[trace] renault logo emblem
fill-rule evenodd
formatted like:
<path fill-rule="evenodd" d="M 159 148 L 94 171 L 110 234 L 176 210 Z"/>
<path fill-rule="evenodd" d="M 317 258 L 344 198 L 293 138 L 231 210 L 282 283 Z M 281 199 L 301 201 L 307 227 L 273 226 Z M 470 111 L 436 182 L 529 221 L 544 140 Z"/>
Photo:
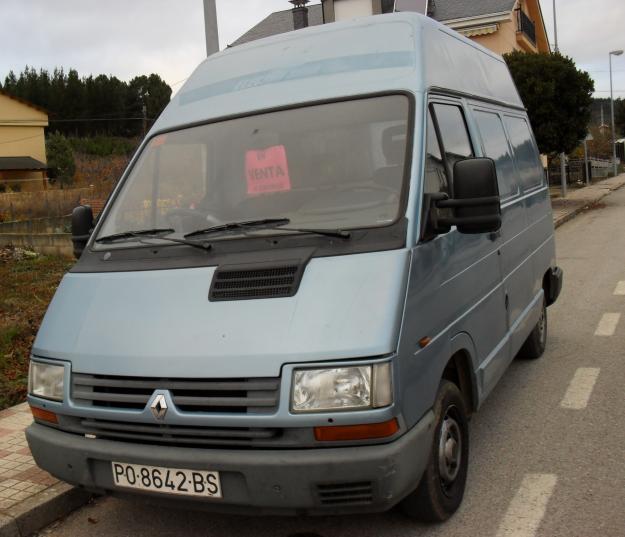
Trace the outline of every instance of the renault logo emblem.
<path fill-rule="evenodd" d="M 163 420 L 167 412 L 168 408 L 164 395 L 160 394 L 155 398 L 150 407 L 153 415 L 157 420 Z"/>

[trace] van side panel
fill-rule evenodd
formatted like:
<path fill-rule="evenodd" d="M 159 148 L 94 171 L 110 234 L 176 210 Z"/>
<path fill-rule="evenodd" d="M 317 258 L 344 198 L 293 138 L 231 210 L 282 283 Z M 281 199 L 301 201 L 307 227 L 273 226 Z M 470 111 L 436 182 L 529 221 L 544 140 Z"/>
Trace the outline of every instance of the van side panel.
<path fill-rule="evenodd" d="M 454 230 L 431 241 L 417 245 L 411 250 L 412 260 L 402 334 L 399 346 L 399 377 L 403 386 L 403 406 L 407 422 L 414 423 L 432 406 L 445 365 L 452 355 L 450 340 L 459 333 L 470 334 L 475 350 L 466 349 L 472 356 L 476 370 L 480 359 L 498 363 L 506 359 L 509 354 L 506 338 L 505 302 L 501 284 L 498 250 L 486 235 L 463 235 Z M 432 342 L 423 349 L 418 342 L 424 337 L 432 338 Z M 480 378 L 476 383 L 481 393 Z"/>
<path fill-rule="evenodd" d="M 490 392 L 501 376 L 527 336 L 527 330 L 524 321 L 528 307 L 532 300 L 532 292 L 533 269 L 527 219 L 518 172 L 505 131 L 503 118 L 499 110 L 491 107 L 472 106 L 472 115 L 480 135 L 482 154 L 495 160 L 502 202 L 502 225 L 497 242 L 500 253 L 503 287 L 507 305 L 507 318 L 510 341 L 510 353 L 498 362 L 492 361 L 483 364 L 482 371 L 486 393 Z"/>

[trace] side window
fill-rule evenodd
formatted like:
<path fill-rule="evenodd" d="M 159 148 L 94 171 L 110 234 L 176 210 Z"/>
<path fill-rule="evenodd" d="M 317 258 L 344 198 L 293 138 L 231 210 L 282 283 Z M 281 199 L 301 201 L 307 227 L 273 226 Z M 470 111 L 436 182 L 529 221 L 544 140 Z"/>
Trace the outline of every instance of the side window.
<path fill-rule="evenodd" d="M 449 193 L 447 177 L 446 178 L 445 168 L 431 113 L 430 111 L 428 114 L 426 158 L 425 164 L 424 193 L 431 194 L 442 192 Z"/>
<path fill-rule="evenodd" d="M 505 119 L 506 126 L 521 179 L 521 185 L 524 190 L 528 190 L 542 184 L 544 179 L 543 168 L 533 141 L 528 123 L 524 118 L 506 116 Z"/>
<path fill-rule="evenodd" d="M 502 199 L 510 197 L 518 193 L 518 188 L 516 172 L 507 139 L 502 122 L 498 114 L 489 112 L 476 111 L 475 114 L 476 119 L 483 143 L 486 156 L 493 159 L 496 165 L 500 194 Z"/>
<path fill-rule="evenodd" d="M 473 157 L 474 154 L 463 113 L 461 107 L 454 105 L 434 104 L 433 106 L 436 120 L 441 134 L 441 142 L 444 149 L 444 156 L 450 173 L 453 173 L 454 164 L 459 160 Z"/>

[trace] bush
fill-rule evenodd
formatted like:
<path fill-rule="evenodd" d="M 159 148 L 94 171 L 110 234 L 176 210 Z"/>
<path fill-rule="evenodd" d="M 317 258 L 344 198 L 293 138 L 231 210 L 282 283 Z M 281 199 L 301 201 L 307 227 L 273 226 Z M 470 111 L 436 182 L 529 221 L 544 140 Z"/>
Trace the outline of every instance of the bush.
<path fill-rule="evenodd" d="M 76 169 L 72 147 L 68 140 L 62 135 L 57 132 L 49 135 L 46 141 L 46 154 L 49 167 L 53 169 L 53 173 L 49 174 L 51 178 L 59 181 L 62 185 L 66 185 L 72 182 Z"/>
<path fill-rule="evenodd" d="M 125 156 L 129 155 L 134 151 L 138 144 L 138 139 L 115 137 L 98 136 L 94 137 L 70 138 L 69 141 L 75 152 L 102 157 L 111 156 Z"/>

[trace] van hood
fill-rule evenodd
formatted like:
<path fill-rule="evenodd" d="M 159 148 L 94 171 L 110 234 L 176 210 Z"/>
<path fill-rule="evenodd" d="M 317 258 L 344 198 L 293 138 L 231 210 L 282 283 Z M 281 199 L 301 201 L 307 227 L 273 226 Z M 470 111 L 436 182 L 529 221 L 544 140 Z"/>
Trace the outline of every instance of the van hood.
<path fill-rule="evenodd" d="M 396 349 L 403 306 L 409 259 L 406 250 L 311 259 L 306 268 L 297 295 L 287 298 L 217 302 L 209 302 L 208 293 L 216 267 L 135 272 L 71 274 L 65 276 L 45 316 L 33 348 L 34 356 L 71 361 L 73 371 L 92 374 L 136 376 L 228 378 L 249 377 L 278 377 L 283 364 L 376 356 L 391 353 Z"/>

